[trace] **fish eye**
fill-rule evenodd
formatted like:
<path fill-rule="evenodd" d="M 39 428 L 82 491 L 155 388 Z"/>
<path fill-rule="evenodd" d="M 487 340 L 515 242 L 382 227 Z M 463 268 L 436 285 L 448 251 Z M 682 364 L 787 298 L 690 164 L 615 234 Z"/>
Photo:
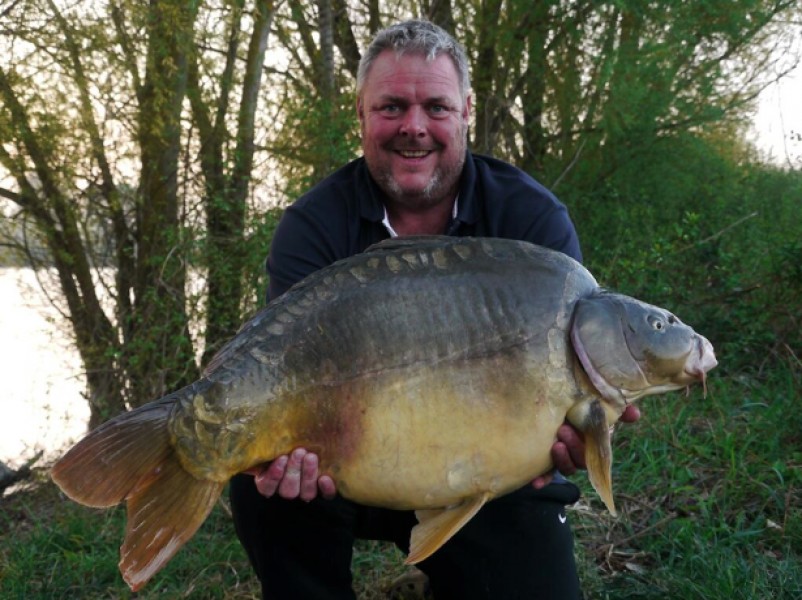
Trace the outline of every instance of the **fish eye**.
<path fill-rule="evenodd" d="M 656 331 L 663 331 L 667 326 L 665 321 L 660 317 L 655 316 L 651 314 L 647 319 L 647 320 L 651 327 Z M 671 319 L 668 320 L 671 322 Z"/>

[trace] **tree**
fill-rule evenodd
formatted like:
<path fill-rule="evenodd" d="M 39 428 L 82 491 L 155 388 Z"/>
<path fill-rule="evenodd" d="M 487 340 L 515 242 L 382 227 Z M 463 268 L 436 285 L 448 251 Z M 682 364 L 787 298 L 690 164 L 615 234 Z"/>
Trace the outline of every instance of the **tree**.
<path fill-rule="evenodd" d="M 182 137 L 181 116 L 186 92 L 188 63 L 192 50 L 197 4 L 180 0 L 161 0 L 149 4 L 144 16 L 147 42 L 144 77 L 134 91 L 139 103 L 136 127 L 136 137 L 141 157 L 139 187 L 135 203 L 135 227 L 133 233 L 137 251 L 132 292 L 134 302 L 129 314 L 123 316 L 125 369 L 133 403 L 137 404 L 160 396 L 168 390 L 190 382 L 196 378 L 192 343 L 188 333 L 185 296 L 187 265 L 178 249 L 185 241 L 181 237 L 178 188 L 179 158 Z M 140 79 L 134 56 L 126 57 L 134 81 Z M 118 38 L 124 35 L 123 29 L 117 29 Z"/>
<path fill-rule="evenodd" d="M 746 4 L 718 3 L 699 5 L 685 2 L 650 4 L 639 2 L 596 3 L 583 1 L 567 3 L 486 0 L 458 3 L 455 13 L 462 15 L 456 30 L 472 56 L 475 114 L 474 149 L 506 157 L 551 185 L 577 169 L 579 159 L 592 170 L 591 178 L 606 178 L 624 158 L 608 151 L 625 139 L 628 156 L 640 154 L 660 138 L 684 131 L 698 131 L 726 119 L 741 118 L 760 87 L 766 84 L 765 69 L 769 54 L 763 40 L 776 35 L 779 18 L 795 9 L 794 1 L 772 0 Z"/>
<path fill-rule="evenodd" d="M 89 230 L 99 210 L 88 210 L 89 198 L 94 200 L 93 209 L 102 208 L 113 224 L 125 227 L 126 218 L 100 135 L 101 128 L 95 121 L 87 75 L 80 50 L 80 33 L 53 3 L 41 8 L 54 16 L 45 28 L 29 27 L 26 12 L 33 8 L 19 1 L 4 15 L 14 21 L 14 37 L 7 42 L 22 45 L 24 57 L 0 71 L 0 90 L 3 112 L 1 161 L 17 184 L 18 191 L 3 190 L 3 195 L 20 207 L 16 217 L 34 226 L 48 252 L 45 260 L 29 252 L 34 268 L 53 264 L 78 347 L 86 369 L 93 425 L 124 408 L 124 384 L 118 367 L 121 351 L 119 331 L 103 309 L 94 277 L 100 264 L 89 250 L 94 243 Z M 82 190 L 73 183 L 82 164 L 73 158 L 83 154 L 92 157 L 95 167 L 87 180 L 92 182 Z M 133 239 L 124 236 L 112 242 L 118 252 L 125 254 Z M 43 64 L 32 58 L 49 49 L 53 60 Z M 119 276 L 133 287 L 133 271 L 121 270 Z M 83 137 L 69 136 L 71 125 L 85 128 Z M 70 74 L 71 96 L 63 91 L 66 72 Z M 117 316 L 122 319 L 128 317 L 123 303 Z M 52 45 L 53 36 L 59 36 L 64 42 Z"/>
<path fill-rule="evenodd" d="M 281 101 L 282 126 L 270 150 L 279 160 L 277 167 L 287 184 L 287 196 L 294 197 L 354 156 L 358 144 L 356 136 L 354 84 L 360 53 L 350 10 L 342 0 L 319 0 L 305 3 L 298 0 L 290 0 L 277 19 L 276 34 L 282 51 L 289 61 L 283 75 Z"/>
<path fill-rule="evenodd" d="M 502 0 L 370 0 L 362 4 L 343 0 L 155 0 L 108 0 L 67 4 L 60 0 L 11 0 L 0 11 L 0 196 L 15 209 L 2 217 L 8 243 L 19 248 L 36 268 L 49 267 L 86 369 L 93 425 L 122 409 L 148 401 L 195 378 L 201 366 L 236 329 L 252 296 L 248 289 L 267 250 L 267 235 L 276 216 L 263 200 L 292 198 L 357 153 L 358 133 L 354 111 L 354 86 L 360 50 L 380 27 L 405 17 L 428 16 L 464 40 L 472 65 L 475 119 L 471 135 L 474 149 L 508 159 L 574 199 L 594 193 L 623 173 L 657 173 L 662 150 L 686 147 L 686 141 L 721 125 L 732 128 L 760 88 L 770 52 L 764 42 L 776 33 L 778 18 L 797 9 L 795 0 L 713 1 L 702 4 L 670 0 L 665 3 Z M 199 323 L 202 352 L 196 351 L 191 324 Z M 601 202 L 620 201 L 620 196 L 601 194 Z M 190 283 L 199 279 L 206 284 L 199 292 Z"/>
<path fill-rule="evenodd" d="M 198 372 L 189 326 L 191 304 L 186 293 L 189 264 L 205 266 L 209 285 L 209 327 L 205 337 L 211 349 L 240 322 L 246 202 L 252 174 L 256 107 L 272 8 L 263 1 L 254 7 L 248 54 L 242 62 L 235 51 L 243 32 L 236 15 L 242 15 L 243 5 L 236 6 L 230 24 L 227 60 L 220 61 L 219 46 L 212 46 L 204 58 L 199 50 L 196 27 L 200 5 L 178 1 L 138 2 L 80 5 L 64 12 L 53 0 L 41 5 L 32 0 L 19 0 L 2 15 L 12 26 L 3 29 L 2 42 L 12 60 L 0 70 L 0 161 L 18 189 L 1 189 L 2 196 L 18 206 L 13 218 L 36 231 L 44 241 L 46 256 L 28 253 L 34 267 L 54 267 L 68 317 L 86 370 L 93 426 L 128 406 L 140 405 L 194 379 Z M 198 229 L 208 225 L 204 261 L 194 259 Z M 242 93 L 234 127 L 228 108 L 236 83 Z M 195 147 L 200 148 L 201 163 L 181 170 Z M 190 100 L 198 138 L 191 137 L 186 100 Z M 191 200 L 198 180 L 203 179 L 201 202 Z M 214 10 L 227 11 L 224 5 L 205 6 L 204 19 Z M 208 86 L 219 90 L 216 98 L 201 87 L 203 75 Z M 111 298 L 111 310 L 100 299 L 103 291 Z M 222 63 L 222 76 L 208 77 Z"/>
<path fill-rule="evenodd" d="M 201 172 L 204 183 L 205 237 L 205 264 L 207 268 L 207 307 L 205 321 L 205 349 L 201 363 L 206 363 L 226 340 L 235 334 L 242 320 L 242 306 L 247 256 L 244 245 L 248 197 L 254 163 L 256 118 L 269 31 L 275 12 L 273 2 L 260 0 L 253 6 L 252 23 L 240 86 L 235 85 L 238 72 L 238 52 L 243 35 L 244 1 L 239 0 L 232 5 L 228 18 L 220 21 L 227 23 L 225 38 L 227 42 L 223 61 L 211 61 L 205 78 L 217 91 L 216 97 L 209 91 L 203 89 L 201 79 L 201 56 L 195 50 L 189 72 L 189 96 L 194 123 L 198 133 Z M 236 128 L 231 136 L 229 108 L 235 103 L 233 96 L 238 89 L 241 96 L 236 114 Z M 203 44 L 214 47 L 214 35 Z"/>

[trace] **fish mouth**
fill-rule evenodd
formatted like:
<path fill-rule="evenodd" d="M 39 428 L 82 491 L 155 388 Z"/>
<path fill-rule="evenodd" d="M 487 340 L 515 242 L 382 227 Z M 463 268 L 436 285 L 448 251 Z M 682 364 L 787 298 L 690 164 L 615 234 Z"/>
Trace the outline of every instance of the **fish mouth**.
<path fill-rule="evenodd" d="M 706 380 L 708 372 L 714 368 L 718 364 L 712 344 L 703 336 L 697 334 L 696 347 L 695 352 L 691 353 L 684 369 L 684 373 L 690 380 L 690 384 L 697 381 L 702 383 L 705 398 L 707 394 Z"/>

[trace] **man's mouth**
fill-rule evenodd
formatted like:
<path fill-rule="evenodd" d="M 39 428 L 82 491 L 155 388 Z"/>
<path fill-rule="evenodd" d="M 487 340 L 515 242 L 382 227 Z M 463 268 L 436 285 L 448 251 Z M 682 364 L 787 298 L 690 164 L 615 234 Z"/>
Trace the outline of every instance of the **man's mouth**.
<path fill-rule="evenodd" d="M 428 155 L 430 151 L 426 150 L 398 150 L 398 152 L 402 157 L 407 158 L 422 158 Z"/>

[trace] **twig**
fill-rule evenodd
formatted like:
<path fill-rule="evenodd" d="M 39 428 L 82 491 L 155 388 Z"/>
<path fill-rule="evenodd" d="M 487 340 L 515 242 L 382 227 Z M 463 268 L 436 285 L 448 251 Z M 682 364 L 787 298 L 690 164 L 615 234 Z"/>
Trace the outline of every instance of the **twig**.
<path fill-rule="evenodd" d="M 784 348 L 788 353 L 793 361 L 798 366 L 802 368 L 802 360 L 798 357 L 796 355 L 788 343 L 785 342 L 782 344 Z"/>
<path fill-rule="evenodd" d="M 43 451 L 39 451 L 34 457 L 30 459 L 21 467 L 17 470 L 13 470 L 0 461 L 0 496 L 6 488 L 26 478 L 30 477 L 31 473 L 31 468 L 43 455 Z"/>
<path fill-rule="evenodd" d="M 757 210 L 732 223 L 726 227 L 720 230 L 716 233 L 704 239 L 697 241 L 677 250 L 677 254 L 688 250 L 694 247 L 716 239 L 728 231 L 734 228 L 749 219 L 756 217 L 759 213 Z"/>
<path fill-rule="evenodd" d="M 665 517 L 653 524 L 640 530 L 625 538 L 611 541 L 610 546 L 621 546 L 649 533 L 653 530 L 661 527 L 668 522 L 672 521 L 677 517 L 677 513 L 671 512 Z"/>
<path fill-rule="evenodd" d="M 573 168 L 577 162 L 584 147 L 587 141 L 587 138 L 584 138 L 577 149 L 571 161 L 553 183 L 550 187 L 551 190 L 554 190 L 565 177 Z"/>

